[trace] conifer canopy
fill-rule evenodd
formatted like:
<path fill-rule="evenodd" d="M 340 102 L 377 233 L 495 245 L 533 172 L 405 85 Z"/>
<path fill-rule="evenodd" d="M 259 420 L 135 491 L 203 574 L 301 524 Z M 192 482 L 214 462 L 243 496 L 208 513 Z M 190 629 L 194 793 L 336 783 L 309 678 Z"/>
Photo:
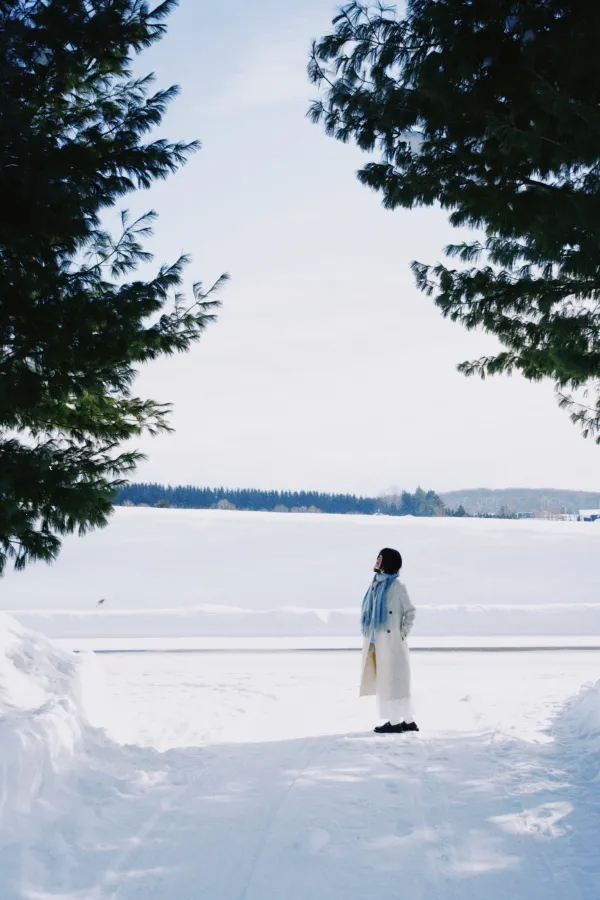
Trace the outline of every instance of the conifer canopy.
<path fill-rule="evenodd" d="M 135 369 L 148 360 L 189 348 L 213 318 L 218 300 L 196 283 L 187 301 L 180 291 L 186 256 L 158 268 L 148 280 L 133 276 L 137 267 L 152 260 L 142 243 L 152 230 L 154 211 L 135 219 L 121 211 L 121 226 L 113 236 L 102 216 L 135 189 L 148 187 L 176 170 L 197 147 L 197 143 L 173 143 L 153 133 L 178 88 L 153 89 L 153 75 L 133 75 L 133 57 L 161 37 L 174 2 L 162 2 L 153 9 L 140 0 L 0 0 L 0 373 L 0 572 L 10 558 L 19 569 L 32 559 L 54 559 L 63 534 L 105 524 L 116 492 L 141 456 L 134 450 L 120 450 L 121 443 L 140 434 L 168 429 L 168 406 L 131 394 Z"/>
<path fill-rule="evenodd" d="M 341 141 L 353 141 L 372 157 L 358 172 L 359 181 L 379 192 L 386 208 L 441 205 L 454 225 L 479 229 L 479 239 L 446 247 L 446 254 L 458 261 L 454 266 L 412 263 L 418 287 L 435 300 L 443 315 L 471 329 L 480 328 L 500 338 L 502 351 L 458 366 L 467 375 L 518 371 L 529 379 L 553 378 L 559 400 L 585 433 L 600 442 L 600 4 L 545 0 L 409 0 L 401 17 L 390 7 L 353 2 L 340 9 L 330 33 L 314 43 L 308 75 L 321 89 L 321 98 L 311 106 L 310 117 Z"/>

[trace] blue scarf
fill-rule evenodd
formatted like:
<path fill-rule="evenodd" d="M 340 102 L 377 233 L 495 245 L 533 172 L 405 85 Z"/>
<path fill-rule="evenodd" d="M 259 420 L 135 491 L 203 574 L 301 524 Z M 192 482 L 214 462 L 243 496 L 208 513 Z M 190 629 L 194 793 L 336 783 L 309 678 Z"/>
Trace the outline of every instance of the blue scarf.
<path fill-rule="evenodd" d="M 367 637 L 385 626 L 387 622 L 387 593 L 391 584 L 398 578 L 398 574 L 389 575 L 377 572 L 362 601 L 361 622 L 363 635 Z"/>

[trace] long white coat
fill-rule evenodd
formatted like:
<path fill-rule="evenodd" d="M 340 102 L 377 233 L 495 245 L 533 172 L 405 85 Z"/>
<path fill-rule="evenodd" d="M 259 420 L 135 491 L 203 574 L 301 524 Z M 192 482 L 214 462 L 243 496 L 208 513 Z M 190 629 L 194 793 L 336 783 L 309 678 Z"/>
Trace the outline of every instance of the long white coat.
<path fill-rule="evenodd" d="M 410 697 L 410 673 L 409 650 L 405 639 L 412 627 L 415 616 L 415 609 L 410 601 L 407 588 L 397 579 L 389 587 L 386 598 L 387 606 L 387 626 L 377 630 L 375 634 L 375 645 L 371 645 L 368 637 L 363 639 L 360 696 L 376 695 L 382 701 L 400 700 Z"/>

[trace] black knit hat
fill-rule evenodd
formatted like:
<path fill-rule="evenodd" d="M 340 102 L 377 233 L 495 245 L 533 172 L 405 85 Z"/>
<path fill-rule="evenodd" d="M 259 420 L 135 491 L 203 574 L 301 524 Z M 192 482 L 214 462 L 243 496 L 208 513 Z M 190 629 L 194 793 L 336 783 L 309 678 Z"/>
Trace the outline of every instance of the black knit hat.
<path fill-rule="evenodd" d="M 381 560 L 381 570 L 386 574 L 392 575 L 398 573 L 402 566 L 402 559 L 401 555 L 397 550 L 389 548 L 385 548 L 380 551 Z"/>

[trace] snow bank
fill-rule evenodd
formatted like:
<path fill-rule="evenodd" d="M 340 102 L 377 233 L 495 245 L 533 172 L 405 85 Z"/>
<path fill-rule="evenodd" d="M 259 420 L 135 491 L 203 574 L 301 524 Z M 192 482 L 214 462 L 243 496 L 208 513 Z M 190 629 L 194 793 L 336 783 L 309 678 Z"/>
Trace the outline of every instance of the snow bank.
<path fill-rule="evenodd" d="M 24 629 L 18 622 L 0 612 L 0 841 L 14 840 L 23 824 L 31 833 L 31 822 L 27 819 L 36 801 L 42 801 L 43 808 L 48 812 L 56 806 L 56 795 L 66 774 L 72 770 L 81 747 L 85 724 L 81 701 L 80 659 L 55 648 L 47 639 Z"/>
<path fill-rule="evenodd" d="M 566 703 L 555 723 L 555 732 L 559 738 L 567 739 L 575 745 L 574 749 L 579 757 L 589 760 L 593 767 L 593 772 L 588 773 L 588 777 L 600 779 L 600 679 L 593 684 L 586 685 Z"/>
<path fill-rule="evenodd" d="M 64 610 L 38 610 L 10 611 L 23 624 L 54 638 L 93 638 L 272 637 L 358 637 L 358 607 L 327 609 L 283 607 L 268 610 L 227 606 L 205 605 L 193 608 L 170 608 L 143 610 L 114 610 L 106 608 L 90 611 Z M 492 604 L 488 605 L 418 604 L 414 637 L 491 636 L 539 636 L 600 635 L 600 603 L 564 603 L 560 604 Z"/>

